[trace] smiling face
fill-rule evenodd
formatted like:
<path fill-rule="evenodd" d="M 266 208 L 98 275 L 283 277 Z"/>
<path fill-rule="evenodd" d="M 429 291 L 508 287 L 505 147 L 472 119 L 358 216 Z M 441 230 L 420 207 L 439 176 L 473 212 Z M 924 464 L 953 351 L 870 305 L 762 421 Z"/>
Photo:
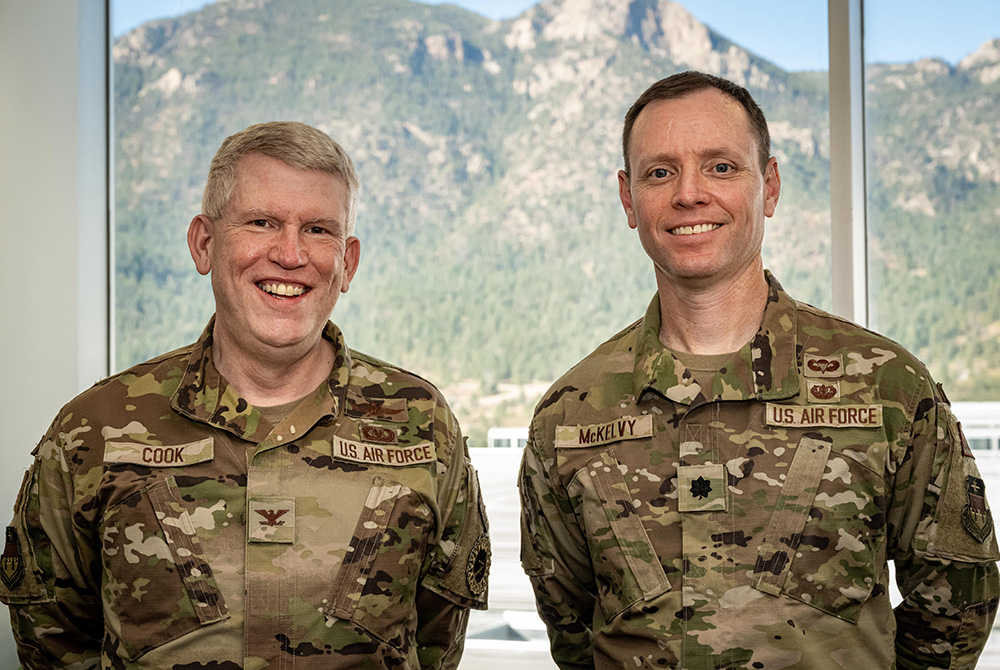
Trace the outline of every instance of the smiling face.
<path fill-rule="evenodd" d="M 780 178 L 774 157 L 762 173 L 755 139 L 745 110 L 735 99 L 712 87 L 677 98 L 653 101 L 640 112 L 632 131 L 629 153 L 631 173 L 619 172 L 620 197 L 631 228 L 637 229 L 641 243 L 653 262 L 659 283 L 705 287 L 721 281 L 735 281 L 759 265 L 765 218 L 774 214 L 780 189 Z"/>
<path fill-rule="evenodd" d="M 341 178 L 319 170 L 298 170 L 277 159 L 255 152 L 240 159 L 235 168 L 236 188 L 221 218 L 213 221 L 201 214 L 192 220 L 188 234 L 189 247 L 199 273 L 210 274 L 216 302 L 215 339 L 223 349 L 247 360 L 265 363 L 290 357 L 303 358 L 321 345 L 321 333 L 341 293 L 347 291 L 358 266 L 360 243 L 357 238 L 347 236 L 348 188 Z"/>

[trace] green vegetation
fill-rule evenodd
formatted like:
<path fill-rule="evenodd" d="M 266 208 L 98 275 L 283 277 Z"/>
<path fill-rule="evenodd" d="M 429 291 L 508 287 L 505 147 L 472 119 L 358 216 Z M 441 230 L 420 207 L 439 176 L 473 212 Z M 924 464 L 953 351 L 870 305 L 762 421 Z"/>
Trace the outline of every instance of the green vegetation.
<path fill-rule="evenodd" d="M 688 66 L 655 55 L 648 44 L 625 35 L 607 43 L 545 40 L 540 18 L 533 27 L 534 49 L 518 50 L 506 44 L 513 22 L 495 23 L 455 7 L 422 5 L 402 0 L 275 0 L 260 6 L 218 3 L 179 18 L 153 22 L 120 39 L 115 47 L 115 296 L 118 369 L 193 340 L 213 309 L 209 281 L 196 274 L 185 245 L 186 225 L 200 209 L 201 190 L 212 154 L 226 136 L 252 123 L 274 119 L 299 119 L 328 131 L 354 157 L 364 182 L 357 229 L 363 243 L 361 272 L 334 315 L 353 347 L 422 373 L 446 389 L 474 444 L 482 444 L 489 424 L 526 422 L 538 390 L 497 396 L 500 386 L 552 380 L 609 336 L 640 316 L 655 291 L 650 264 L 624 219 L 617 195 L 620 124 L 629 103 L 652 81 Z M 954 400 L 1000 398 L 1000 280 L 997 257 L 1000 214 L 997 84 L 984 85 L 970 73 L 913 63 L 880 69 L 869 84 L 875 167 L 870 171 L 872 280 L 881 299 L 872 308 L 876 327 L 924 357 Z M 781 205 L 767 232 L 765 260 L 795 297 L 824 307 L 830 305 L 827 91 L 817 73 L 785 73 L 751 55 L 752 91 L 768 114 L 783 178 Z M 712 43 L 720 53 L 731 44 L 717 35 Z"/>

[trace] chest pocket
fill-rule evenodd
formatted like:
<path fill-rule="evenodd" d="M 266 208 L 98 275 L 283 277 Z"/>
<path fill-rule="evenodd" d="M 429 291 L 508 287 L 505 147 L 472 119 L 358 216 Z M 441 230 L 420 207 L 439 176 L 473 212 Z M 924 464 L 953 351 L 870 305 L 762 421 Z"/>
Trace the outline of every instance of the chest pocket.
<path fill-rule="evenodd" d="M 609 621 L 635 603 L 653 598 L 669 590 L 669 581 L 633 503 L 635 495 L 630 492 L 613 449 L 609 449 L 599 454 L 577 473 L 571 486 L 570 495 L 581 496 L 581 510 L 596 580 L 600 606 L 605 617 Z"/>
<path fill-rule="evenodd" d="M 194 525 L 181 503 L 174 477 L 170 476 L 128 497 L 106 511 L 101 528 L 105 574 L 103 582 L 104 600 L 112 605 L 119 620 L 120 629 L 119 638 L 132 660 L 161 645 L 200 627 L 228 618 L 229 614 L 211 568 L 205 558 Z"/>
<path fill-rule="evenodd" d="M 415 598 L 426 541 L 432 530 L 433 521 L 430 508 L 416 492 L 401 484 L 381 476 L 376 476 L 364 504 L 344 559 L 333 583 L 333 595 L 325 609 L 326 616 L 352 621 L 379 640 L 405 652 L 415 639 L 416 625 Z"/>
<path fill-rule="evenodd" d="M 815 432 L 801 437 L 776 504 L 766 528 L 757 558 L 751 583 L 754 588 L 772 595 L 784 594 L 852 623 L 857 622 L 861 607 L 871 594 L 875 581 L 875 551 L 885 526 L 885 484 L 882 477 L 858 461 L 863 457 L 866 462 L 877 461 L 877 455 L 884 452 L 878 445 L 850 446 L 851 440 L 834 439 Z"/>

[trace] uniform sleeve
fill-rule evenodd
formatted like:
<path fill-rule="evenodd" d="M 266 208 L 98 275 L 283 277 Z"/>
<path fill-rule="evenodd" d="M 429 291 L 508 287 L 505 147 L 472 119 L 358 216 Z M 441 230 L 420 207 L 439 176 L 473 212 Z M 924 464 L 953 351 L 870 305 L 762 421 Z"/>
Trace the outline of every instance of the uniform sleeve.
<path fill-rule="evenodd" d="M 35 461 L 25 476 L 15 505 L 13 521 L 6 531 L 6 543 L 3 555 L 0 600 L 9 606 L 13 632 L 20 660 L 26 670 L 57 668 L 86 668 L 100 666 L 100 643 L 103 635 L 103 616 L 99 594 L 90 569 L 96 555 L 92 548 L 82 544 L 86 533 L 79 533 L 73 521 L 74 497 L 73 479 L 61 437 L 54 425 L 34 452 Z"/>
<path fill-rule="evenodd" d="M 437 444 L 439 452 L 450 452 L 450 458 L 441 477 L 438 502 L 444 524 L 440 537 L 430 555 L 429 565 L 417 593 L 418 626 L 417 631 L 418 656 L 423 670 L 451 670 L 457 668 L 464 648 L 465 635 L 470 609 L 486 609 L 489 571 L 491 558 L 487 519 L 477 474 L 470 461 L 467 446 L 457 422 L 445 405 L 443 409 L 447 445 Z"/>
<path fill-rule="evenodd" d="M 575 520 L 568 494 L 552 480 L 549 470 L 555 464 L 546 461 L 537 439 L 538 435 L 533 426 L 521 465 L 519 487 L 522 509 L 521 528 L 521 562 L 532 585 L 539 615 L 547 627 L 553 660 L 563 670 L 593 669 L 593 615 L 596 602 L 596 588 L 589 556 L 582 533 Z"/>
<path fill-rule="evenodd" d="M 917 406 L 905 453 L 897 473 L 889 521 L 899 530 L 894 555 L 898 586 L 904 601 L 895 609 L 897 665 L 901 670 L 936 668 L 958 670 L 973 669 L 988 637 L 997 611 L 1000 583 L 995 562 L 1000 556 L 985 488 L 973 456 L 941 389 L 929 388 Z"/>

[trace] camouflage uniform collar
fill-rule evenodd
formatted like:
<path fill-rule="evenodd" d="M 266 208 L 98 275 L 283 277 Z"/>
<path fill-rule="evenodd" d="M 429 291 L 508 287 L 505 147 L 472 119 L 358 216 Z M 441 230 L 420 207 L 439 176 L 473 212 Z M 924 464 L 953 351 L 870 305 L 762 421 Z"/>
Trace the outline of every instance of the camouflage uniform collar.
<path fill-rule="evenodd" d="M 634 369 L 634 396 L 641 400 L 645 391 L 653 391 L 674 402 L 692 406 L 714 401 L 771 400 L 789 398 L 798 394 L 796 304 L 770 272 L 765 271 L 769 291 L 763 319 L 757 334 L 734 355 L 732 362 L 714 376 L 711 389 L 702 389 L 691 372 L 659 340 L 661 313 L 658 295 L 654 295 L 641 322 Z"/>
<path fill-rule="evenodd" d="M 212 350 L 215 317 L 213 316 L 199 338 L 191 348 L 179 385 L 171 397 L 171 405 L 178 412 L 196 421 L 207 423 L 232 433 L 244 440 L 260 443 L 265 441 L 273 429 L 256 408 L 249 404 L 225 379 L 214 365 Z M 333 344 L 335 352 L 334 364 L 327 382 L 302 403 L 311 407 L 317 422 L 325 416 L 336 417 L 344 406 L 352 361 L 352 357 L 341 332 L 331 321 L 324 328 L 323 337 Z M 293 410 L 293 414 L 299 414 L 299 410 Z"/>

